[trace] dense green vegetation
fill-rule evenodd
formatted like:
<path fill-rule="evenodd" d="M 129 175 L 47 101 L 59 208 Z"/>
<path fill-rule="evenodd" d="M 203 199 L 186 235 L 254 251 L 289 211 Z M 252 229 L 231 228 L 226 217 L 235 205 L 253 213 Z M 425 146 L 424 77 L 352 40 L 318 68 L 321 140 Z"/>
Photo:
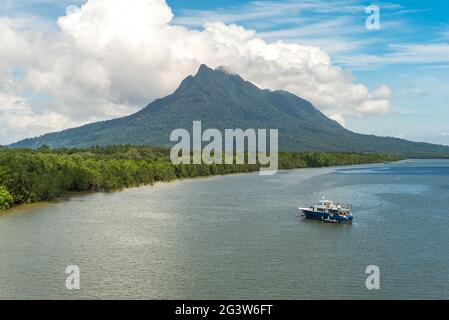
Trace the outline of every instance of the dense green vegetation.
<path fill-rule="evenodd" d="M 3 210 L 7 209 L 11 206 L 13 202 L 13 198 L 12 197 L 6 188 L 2 186 L 0 186 L 0 211 Z"/>
<path fill-rule="evenodd" d="M 170 149 L 156 148 L 144 146 L 110 146 L 108 147 L 94 147 L 83 149 L 62 149 L 52 150 L 47 147 L 42 147 L 36 150 L 28 149 L 0 149 L 0 209 L 7 209 L 13 204 L 17 204 L 51 199 L 68 191 L 109 191 L 122 189 L 128 187 L 152 184 L 156 181 L 168 181 L 180 178 L 184 178 L 256 171 L 260 169 L 258 165 L 224 165 L 219 164 L 209 165 L 173 165 L 169 158 Z M 364 153 L 349 153 L 281 152 L 279 156 L 279 169 L 285 169 L 368 163 L 374 163 L 399 160 L 399 156 Z"/>
<path fill-rule="evenodd" d="M 202 120 L 203 130 L 209 128 L 216 128 L 222 132 L 226 129 L 270 128 L 279 130 L 279 149 L 285 151 L 331 151 L 399 153 L 409 155 L 417 154 L 432 158 L 436 154 L 449 154 L 449 147 L 424 143 L 412 142 L 400 139 L 357 134 L 346 129 L 324 115 L 309 102 L 285 91 L 276 91 L 262 90 L 238 76 L 202 66 L 196 75 L 186 78 L 174 93 L 164 98 L 156 100 L 140 111 L 127 117 L 99 122 L 76 128 L 48 134 L 34 139 L 26 139 L 11 146 L 21 148 L 37 148 L 45 144 L 53 148 L 67 147 L 68 148 L 125 144 L 163 146 L 171 146 L 169 139 L 171 131 L 178 128 L 192 129 L 192 120 Z"/>

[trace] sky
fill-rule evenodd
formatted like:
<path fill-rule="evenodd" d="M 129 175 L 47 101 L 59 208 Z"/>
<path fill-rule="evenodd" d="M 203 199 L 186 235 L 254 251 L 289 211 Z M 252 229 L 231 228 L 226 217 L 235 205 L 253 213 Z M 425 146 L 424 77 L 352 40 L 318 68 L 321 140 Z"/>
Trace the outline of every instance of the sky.
<path fill-rule="evenodd" d="M 449 145 L 449 1 L 420 1 L 415 0 L 383 2 L 353 0 L 317 1 L 307 0 L 253 1 L 231 0 L 224 1 L 144 0 L 1 0 L 0 8 L 0 144 L 8 144 L 21 139 L 88 123 L 126 115 L 135 112 L 155 99 L 171 93 L 187 75 L 195 73 L 200 64 L 205 63 L 212 67 L 224 66 L 262 88 L 287 90 L 310 101 L 325 114 L 352 131 Z M 368 29 L 365 22 L 370 15 L 365 9 L 372 4 L 379 8 L 380 24 L 378 29 Z"/>

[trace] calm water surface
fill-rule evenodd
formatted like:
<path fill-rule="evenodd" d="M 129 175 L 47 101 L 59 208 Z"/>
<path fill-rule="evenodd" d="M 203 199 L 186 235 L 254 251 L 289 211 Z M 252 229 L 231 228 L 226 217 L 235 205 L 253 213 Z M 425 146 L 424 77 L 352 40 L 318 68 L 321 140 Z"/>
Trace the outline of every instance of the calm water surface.
<path fill-rule="evenodd" d="M 415 160 L 397 164 L 285 171 L 269 177 L 249 174 L 182 181 L 126 190 L 122 192 L 80 195 L 50 203 L 43 203 L 16 208 L 0 216 L 0 299 L 68 298 L 177 299 L 231 299 L 298 299 L 449 298 L 449 160 Z M 324 196 L 335 201 L 352 202 L 355 219 L 353 225 L 336 225 L 300 219 L 297 205 L 308 205 Z M 65 267 L 71 264 L 78 265 L 81 271 L 81 290 L 71 292 L 65 288 Z M 365 289 L 366 266 L 376 264 L 381 272 L 381 290 Z"/>

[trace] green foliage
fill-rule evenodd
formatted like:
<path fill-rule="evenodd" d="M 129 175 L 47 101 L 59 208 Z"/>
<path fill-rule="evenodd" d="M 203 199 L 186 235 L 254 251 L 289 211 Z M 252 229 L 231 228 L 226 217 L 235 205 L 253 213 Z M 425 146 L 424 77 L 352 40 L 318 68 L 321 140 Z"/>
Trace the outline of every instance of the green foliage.
<path fill-rule="evenodd" d="M 168 181 L 185 178 L 245 172 L 251 172 L 259 170 L 259 165 L 228 165 L 222 164 L 204 165 L 174 165 L 169 161 L 170 150 L 145 146 L 120 145 L 116 146 L 100 147 L 96 146 L 84 149 L 58 149 L 52 150 L 46 146 L 37 150 L 25 149 L 0 149 L 0 196 L 0 208 L 6 209 L 13 203 L 17 204 L 51 199 L 69 191 L 107 191 L 118 190 L 129 187 L 152 184 L 156 181 Z M 285 169 L 382 162 L 399 160 L 399 156 L 367 153 L 330 153 L 308 152 L 281 152 L 279 156 L 279 169 Z"/>
<path fill-rule="evenodd" d="M 13 198 L 5 187 L 1 186 L 0 187 L 0 211 L 8 209 L 12 204 L 13 202 Z"/>

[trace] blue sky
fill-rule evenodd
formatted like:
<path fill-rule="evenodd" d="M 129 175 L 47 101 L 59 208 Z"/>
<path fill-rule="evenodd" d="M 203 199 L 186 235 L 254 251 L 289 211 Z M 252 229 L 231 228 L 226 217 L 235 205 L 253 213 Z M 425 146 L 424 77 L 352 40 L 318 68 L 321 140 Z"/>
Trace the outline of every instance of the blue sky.
<path fill-rule="evenodd" d="M 219 21 L 229 24 L 234 23 L 257 32 L 257 36 L 271 43 L 280 40 L 289 43 L 311 44 L 320 48 L 329 54 L 334 64 L 351 73 L 357 81 L 372 90 L 385 84 L 392 90 L 391 110 L 388 114 L 367 116 L 346 115 L 348 129 L 359 132 L 393 136 L 414 140 L 440 143 L 449 145 L 449 76 L 449 1 L 406 1 L 402 0 L 383 2 L 350 0 L 324 1 L 241 1 L 233 0 L 205 1 L 167 0 L 174 14 L 173 24 L 201 30 L 206 21 Z M 37 16 L 41 25 L 47 29 L 57 28 L 56 18 L 65 14 L 67 5 L 81 5 L 85 1 L 77 0 L 5 0 L 0 5 L 0 16 Z M 368 15 L 364 12 L 365 7 L 372 4 L 380 7 L 381 30 L 367 30 L 364 21 Z"/>

